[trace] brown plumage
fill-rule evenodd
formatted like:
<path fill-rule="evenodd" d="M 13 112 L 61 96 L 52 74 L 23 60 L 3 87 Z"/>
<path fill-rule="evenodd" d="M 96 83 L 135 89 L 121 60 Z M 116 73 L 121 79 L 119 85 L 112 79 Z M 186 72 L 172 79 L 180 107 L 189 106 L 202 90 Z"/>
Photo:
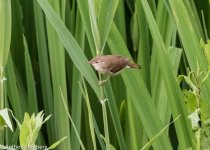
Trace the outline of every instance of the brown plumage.
<path fill-rule="evenodd" d="M 133 63 L 132 64 L 129 60 L 129 58 L 121 56 L 115 55 L 102 55 L 104 56 L 99 56 L 92 59 L 89 62 L 97 71 L 103 74 L 111 75 L 115 75 L 119 73 L 122 69 L 127 68 L 134 68 L 138 69 L 141 68 L 140 65 Z"/>

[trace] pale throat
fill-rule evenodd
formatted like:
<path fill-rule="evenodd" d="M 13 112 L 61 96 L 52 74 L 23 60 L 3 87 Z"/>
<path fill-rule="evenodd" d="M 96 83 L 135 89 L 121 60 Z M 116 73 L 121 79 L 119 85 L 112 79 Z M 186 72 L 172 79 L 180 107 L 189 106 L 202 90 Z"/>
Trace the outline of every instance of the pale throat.
<path fill-rule="evenodd" d="M 108 73 L 106 72 L 108 71 L 101 66 L 103 66 L 103 62 L 99 63 L 94 63 L 92 64 L 95 69 L 96 70 L 101 73 L 104 74 Z"/>

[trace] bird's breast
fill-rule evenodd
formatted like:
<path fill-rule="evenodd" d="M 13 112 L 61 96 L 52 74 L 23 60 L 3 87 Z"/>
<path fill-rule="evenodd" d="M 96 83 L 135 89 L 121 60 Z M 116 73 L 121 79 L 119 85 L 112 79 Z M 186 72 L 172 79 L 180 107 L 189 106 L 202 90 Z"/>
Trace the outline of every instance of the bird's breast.
<path fill-rule="evenodd" d="M 106 74 L 107 70 L 105 69 L 104 68 L 102 64 L 93 64 L 93 66 L 95 69 L 96 70 L 101 73 L 104 74 Z"/>

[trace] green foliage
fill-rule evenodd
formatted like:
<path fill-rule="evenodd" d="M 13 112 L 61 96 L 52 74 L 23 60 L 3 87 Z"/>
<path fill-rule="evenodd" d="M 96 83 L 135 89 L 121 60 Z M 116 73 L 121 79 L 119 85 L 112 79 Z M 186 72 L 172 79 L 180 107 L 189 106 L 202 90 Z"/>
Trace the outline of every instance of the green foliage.
<path fill-rule="evenodd" d="M 9 120 L 8 114 L 4 106 L 11 109 L 14 114 L 17 125 L 20 129 L 20 135 L 18 140 L 18 129 L 13 133 L 9 130 L 2 129 L 0 136 L 0 146 L 6 145 L 19 145 L 24 146 L 37 144 L 54 143 L 49 149 L 55 148 L 59 144 L 58 150 L 99 149 L 116 149 L 125 150 L 130 149 L 134 150 L 143 148 L 159 150 L 166 149 L 208 149 L 210 141 L 210 79 L 209 75 L 210 57 L 210 43 L 208 38 L 210 34 L 209 18 L 210 14 L 209 8 L 210 4 L 209 0 L 198 1 L 188 0 L 120 0 L 35 0 L 31 1 L 25 0 L 0 0 L 0 17 L 2 21 L 0 27 L 0 107 L 3 111 L 0 120 L 0 124 L 15 127 Z M 98 81 L 103 77 L 95 72 L 87 62 L 93 57 L 105 54 L 114 54 L 126 56 L 132 61 L 141 65 L 141 70 L 124 69 L 120 75 L 112 77 L 106 84 L 98 86 Z M 44 110 L 48 117 L 51 113 L 53 118 L 45 120 L 40 110 Z M 173 124 L 175 128 L 170 128 L 171 121 L 179 117 Z M 46 120 L 45 132 L 40 130 Z M 24 123 L 18 123 L 17 119 Z M 32 116 L 24 112 L 29 112 Z"/>
<path fill-rule="evenodd" d="M 53 144 L 48 148 L 46 149 L 54 149 L 60 144 L 61 144 L 62 141 L 66 139 L 66 137 L 62 138 L 62 139 L 58 141 Z"/>
<path fill-rule="evenodd" d="M 204 45 L 203 44 L 205 54 L 207 58 L 209 65 L 210 63 L 210 40 L 208 40 L 207 44 L 203 43 Z"/>
<path fill-rule="evenodd" d="M 194 131 L 196 142 L 195 141 L 197 150 L 198 149 L 202 148 L 203 149 L 208 149 L 208 148 L 210 144 L 209 137 L 210 139 L 209 131 L 210 123 L 208 122 L 210 118 L 210 103 L 206 100 L 202 99 L 201 96 L 202 90 L 201 90 L 204 83 L 208 77 L 209 73 L 209 70 L 206 75 L 207 76 L 202 76 L 202 73 L 199 72 L 200 68 L 198 67 L 196 75 L 194 72 L 190 72 L 187 76 L 180 75 L 179 78 L 180 81 L 181 79 L 185 81 L 189 87 L 189 90 L 184 89 L 183 92 L 184 99 L 186 103 L 186 105 L 188 109 L 189 116 L 188 117 L 191 121 L 192 128 Z"/>
<path fill-rule="evenodd" d="M 11 34 L 12 23 L 11 10 L 11 0 L 1 0 L 0 3 L 0 16 L 1 20 L 0 31 L 0 109 L 4 109 L 1 111 L 5 111 L 5 93 L 6 95 L 5 88 L 4 84 L 6 80 L 5 76 L 5 68 L 9 54 L 10 50 Z M 0 143 L 4 143 L 4 139 L 3 135 L 4 134 L 0 135 Z M 2 121 L 8 117 L 8 116 L 3 119 L 1 117 L 1 125 L 3 124 Z M 1 126 L 1 131 L 3 132 L 2 128 Z M 8 122 L 6 123 L 9 123 L 9 121 L 7 120 Z M 5 115 L 4 113 L 3 117 Z"/>
<path fill-rule="evenodd" d="M 4 0 L 0 1 L 0 16 L 2 23 L 1 21 L 0 32 L 0 68 L 3 69 L 4 69 L 5 65 L 6 65 L 7 59 L 9 55 L 10 48 L 11 36 L 11 25 L 12 27 L 11 20 L 12 22 L 11 13 L 11 1 L 9 0 Z"/>
<path fill-rule="evenodd" d="M 9 112 L 8 109 L 4 109 L 0 110 L 0 126 L 2 130 L 2 127 L 6 127 L 5 126 L 10 128 L 11 131 L 13 131 L 12 123 L 9 116 Z"/>
<path fill-rule="evenodd" d="M 44 123 L 50 119 L 51 115 L 47 116 L 44 120 L 44 116 L 43 111 L 40 111 L 35 117 L 35 114 L 32 114 L 31 118 L 28 113 L 25 113 L 23 122 L 20 127 L 20 138 L 19 136 L 20 142 L 20 146 L 23 148 L 21 149 L 29 150 L 34 147 L 36 149 L 38 149 L 38 146 L 36 145 L 36 141 L 41 128 Z M 44 148 L 47 149 L 54 149 L 67 137 L 65 137 L 51 145 L 49 148 Z"/>
<path fill-rule="evenodd" d="M 52 116 L 48 116 L 48 117 L 44 119 L 44 115 L 43 112 L 39 112 L 35 117 L 35 114 L 32 114 L 31 118 L 28 113 L 25 113 L 23 123 L 21 124 L 20 131 L 20 146 L 24 147 L 33 146 L 34 146 L 38 136 L 39 130 L 40 132 L 41 126 Z"/>

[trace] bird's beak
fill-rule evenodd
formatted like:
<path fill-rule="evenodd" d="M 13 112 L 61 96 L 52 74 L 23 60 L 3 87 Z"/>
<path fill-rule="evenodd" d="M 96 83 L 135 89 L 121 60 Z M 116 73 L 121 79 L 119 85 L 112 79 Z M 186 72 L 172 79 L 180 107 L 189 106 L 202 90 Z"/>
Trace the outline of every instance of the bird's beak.
<path fill-rule="evenodd" d="M 92 60 L 90 60 L 87 62 L 85 63 L 91 64 L 92 62 Z"/>

